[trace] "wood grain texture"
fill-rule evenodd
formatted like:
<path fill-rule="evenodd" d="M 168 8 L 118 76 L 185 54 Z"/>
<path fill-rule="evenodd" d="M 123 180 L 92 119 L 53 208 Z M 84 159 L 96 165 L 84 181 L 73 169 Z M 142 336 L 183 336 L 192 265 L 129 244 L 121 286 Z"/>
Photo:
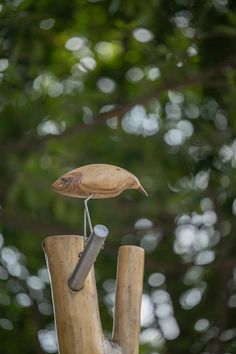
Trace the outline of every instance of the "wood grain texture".
<path fill-rule="evenodd" d="M 43 245 L 50 275 L 53 300 L 54 312 L 56 327 L 59 345 L 60 354 L 121 354 L 119 347 L 115 344 L 105 340 L 102 330 L 99 312 L 94 273 L 93 268 L 90 272 L 85 282 L 84 288 L 78 292 L 71 291 L 68 285 L 68 280 L 78 260 L 78 256 L 83 249 L 84 241 L 83 237 L 72 235 L 66 235 L 64 236 L 53 236 L 45 239 Z"/>
<path fill-rule="evenodd" d="M 50 275 L 54 312 L 60 354 L 139 354 L 140 312 L 143 282 L 144 250 L 136 246 L 120 246 L 118 258 L 115 315 L 113 329 L 113 341 L 105 340 L 101 326 L 95 280 L 93 268 L 90 272 L 81 291 L 77 292 L 72 291 L 68 285 L 68 280 L 78 260 L 79 254 L 83 251 L 84 241 L 83 236 L 69 235 L 47 237 L 44 241 L 43 246 Z"/>
<path fill-rule="evenodd" d="M 139 354 L 140 317 L 141 301 L 142 296 L 144 263 L 144 251 L 142 248 L 135 246 L 121 246 L 119 252 L 117 270 L 116 289 L 115 312 L 114 316 L 113 333 L 113 341 L 117 343 L 121 348 L 123 354 Z"/>
<path fill-rule="evenodd" d="M 81 198 L 87 198 L 93 192 L 93 198 L 99 199 L 102 198 L 110 198 L 115 197 L 127 189 L 136 189 L 138 190 L 147 196 L 147 193 L 142 186 L 136 176 L 124 169 L 120 167 L 107 164 L 92 164 L 77 168 L 65 174 L 52 184 L 52 187 L 56 192 L 67 196 Z"/>

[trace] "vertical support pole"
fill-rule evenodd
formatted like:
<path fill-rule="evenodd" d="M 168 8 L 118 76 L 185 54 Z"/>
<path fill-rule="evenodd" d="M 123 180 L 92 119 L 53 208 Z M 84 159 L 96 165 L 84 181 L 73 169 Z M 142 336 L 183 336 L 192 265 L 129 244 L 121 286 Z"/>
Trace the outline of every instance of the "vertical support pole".
<path fill-rule="evenodd" d="M 84 244 L 84 238 L 80 236 L 69 235 L 63 236 L 54 236 L 46 238 L 43 243 L 43 246 L 51 279 L 51 284 L 55 318 L 60 354 L 105 354 L 107 345 L 102 332 L 98 304 L 96 286 L 93 268 L 85 281 L 83 289 L 79 292 L 75 292 L 70 289 L 68 285 L 68 281 L 77 262 L 80 252 L 82 252 Z"/>
<path fill-rule="evenodd" d="M 138 354 L 139 350 L 140 316 L 140 312 L 143 282 L 144 252 L 142 248 L 135 246 L 124 246 L 120 247 L 119 251 L 117 271 L 117 283 L 116 294 L 115 315 L 113 329 L 113 337 L 112 341 L 108 341 L 104 337 L 101 326 L 94 272 L 92 268 L 85 281 L 84 286 L 79 292 L 72 291 L 67 283 L 69 279 L 76 264 L 77 264 L 79 255 L 82 251 L 84 246 L 84 239 L 82 236 L 70 235 L 52 236 L 44 239 L 43 246 L 50 275 L 55 320 L 60 354 Z"/>
<path fill-rule="evenodd" d="M 119 249 L 117 270 L 116 291 L 115 311 L 113 329 L 113 341 L 117 343 L 121 348 L 123 354 L 139 354 L 140 317 L 141 301 L 142 296 L 144 263 L 144 251 L 142 248 L 135 246 L 123 246 Z"/>

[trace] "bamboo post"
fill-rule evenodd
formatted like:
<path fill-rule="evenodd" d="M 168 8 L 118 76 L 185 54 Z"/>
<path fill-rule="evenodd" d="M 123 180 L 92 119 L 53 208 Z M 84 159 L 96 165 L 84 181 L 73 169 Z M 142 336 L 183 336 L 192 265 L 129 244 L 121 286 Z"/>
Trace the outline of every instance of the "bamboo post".
<path fill-rule="evenodd" d="M 122 246 L 119 251 L 115 313 L 113 336 L 113 340 L 109 341 L 104 338 L 101 325 L 95 280 L 93 267 L 86 279 L 82 290 L 78 291 L 71 290 L 68 284 L 68 281 L 83 249 L 85 239 L 81 236 L 69 235 L 47 237 L 43 242 L 43 246 L 50 275 L 55 320 L 60 354 L 137 354 L 139 346 L 140 318 L 140 311 L 143 277 L 144 251 L 142 248 L 134 246 Z"/>
<path fill-rule="evenodd" d="M 90 272 L 81 291 L 77 292 L 72 291 L 68 285 L 68 280 L 78 260 L 79 254 L 83 250 L 84 238 L 80 236 L 72 235 L 65 235 L 63 236 L 55 236 L 49 237 L 44 240 L 43 246 L 51 279 L 51 284 L 55 319 L 59 348 L 60 354 L 115 354 L 122 353 L 115 346 L 111 347 L 110 343 L 104 340 L 99 313 L 97 295 L 93 268 Z"/>
<path fill-rule="evenodd" d="M 140 313 L 142 293 L 143 283 L 144 257 L 144 251 L 142 248 L 135 246 L 122 246 L 119 250 L 117 269 L 116 292 L 115 310 L 113 328 L 113 341 L 117 343 L 121 348 L 123 354 L 138 354 L 139 352 L 140 319 Z"/>

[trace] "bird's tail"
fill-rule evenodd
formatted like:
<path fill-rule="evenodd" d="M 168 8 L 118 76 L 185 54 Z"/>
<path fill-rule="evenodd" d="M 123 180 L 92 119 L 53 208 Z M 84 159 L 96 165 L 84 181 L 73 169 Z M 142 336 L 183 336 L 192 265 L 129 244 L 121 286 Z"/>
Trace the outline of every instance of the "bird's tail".
<path fill-rule="evenodd" d="M 140 185 L 138 189 L 142 194 L 148 197 L 148 194 L 141 184 Z"/>

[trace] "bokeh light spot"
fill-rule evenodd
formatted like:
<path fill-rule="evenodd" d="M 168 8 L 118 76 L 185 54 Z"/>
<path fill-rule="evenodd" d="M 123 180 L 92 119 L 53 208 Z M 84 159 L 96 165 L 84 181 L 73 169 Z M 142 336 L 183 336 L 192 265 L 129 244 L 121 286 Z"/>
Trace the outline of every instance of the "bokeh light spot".
<path fill-rule="evenodd" d="M 135 28 L 137 29 L 133 30 L 133 35 L 136 40 L 142 43 L 146 43 L 151 41 L 154 37 L 154 34 L 150 31 L 144 28 Z"/>

